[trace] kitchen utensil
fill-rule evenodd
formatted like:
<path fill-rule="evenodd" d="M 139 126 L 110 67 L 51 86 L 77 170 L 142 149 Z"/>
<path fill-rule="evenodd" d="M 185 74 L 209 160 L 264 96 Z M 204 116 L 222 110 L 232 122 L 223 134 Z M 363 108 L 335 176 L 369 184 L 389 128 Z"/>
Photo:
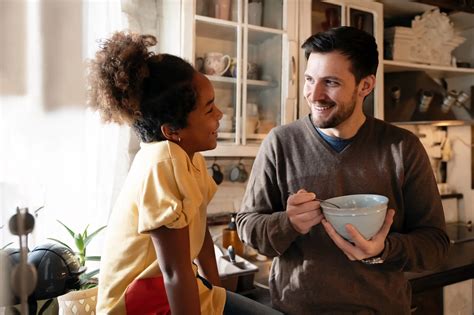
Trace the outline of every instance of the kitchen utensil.
<path fill-rule="evenodd" d="M 212 175 L 213 178 L 217 185 L 221 184 L 224 178 L 224 176 L 221 170 L 219 165 L 215 163 L 213 163 L 211 167 Z"/>
<path fill-rule="evenodd" d="M 331 202 L 329 202 L 325 200 L 317 198 L 314 199 L 315 201 L 319 201 L 321 203 L 326 203 L 331 206 L 338 208 L 339 208 L 341 207 Z M 290 195 L 296 194 L 294 193 L 288 192 L 289 196 Z"/>
<path fill-rule="evenodd" d="M 244 182 L 247 180 L 248 176 L 248 174 L 243 163 L 240 162 L 232 168 L 230 172 L 229 177 L 230 181 L 235 182 Z"/>
<path fill-rule="evenodd" d="M 379 231 L 383 224 L 385 218 L 388 205 L 388 198 L 382 195 L 368 194 L 356 194 L 352 195 L 348 195 L 332 198 L 321 204 L 322 211 L 325 217 L 332 225 L 339 235 L 350 241 L 352 240 L 345 227 L 349 224 L 353 225 L 365 239 L 369 240 Z M 327 202 L 338 203 L 338 208 L 329 206 Z"/>
<path fill-rule="evenodd" d="M 204 61 L 204 66 L 203 64 L 205 74 L 221 76 L 228 70 L 231 63 L 231 58 L 229 55 L 225 55 L 219 52 L 209 52 L 205 54 Z"/>
<path fill-rule="evenodd" d="M 227 249 L 228 253 L 229 260 L 232 264 L 241 269 L 246 269 L 245 262 L 237 262 L 236 260 L 236 256 L 234 248 L 232 245 L 229 245 Z"/>
<path fill-rule="evenodd" d="M 419 111 L 422 112 L 426 112 L 428 109 L 430 105 L 434 95 L 432 91 L 427 90 L 423 90 L 425 91 L 422 91 L 419 106 Z"/>

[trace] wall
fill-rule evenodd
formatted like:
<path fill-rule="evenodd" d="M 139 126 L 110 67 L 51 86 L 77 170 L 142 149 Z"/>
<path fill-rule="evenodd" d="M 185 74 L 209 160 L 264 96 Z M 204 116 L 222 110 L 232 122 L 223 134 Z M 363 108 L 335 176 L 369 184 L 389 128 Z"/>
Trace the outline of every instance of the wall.
<path fill-rule="evenodd" d="M 227 212 L 234 212 L 238 211 L 243 197 L 248 179 L 244 182 L 231 182 L 229 176 L 232 168 L 237 166 L 239 163 L 243 163 L 244 167 L 249 175 L 253 164 L 253 159 L 249 158 L 242 159 L 236 158 L 217 158 L 219 159 L 210 158 L 206 159 L 209 171 L 213 163 L 215 163 L 219 165 L 224 174 L 224 180 L 218 187 L 218 189 L 213 199 L 208 207 L 208 214 L 212 215 Z"/>

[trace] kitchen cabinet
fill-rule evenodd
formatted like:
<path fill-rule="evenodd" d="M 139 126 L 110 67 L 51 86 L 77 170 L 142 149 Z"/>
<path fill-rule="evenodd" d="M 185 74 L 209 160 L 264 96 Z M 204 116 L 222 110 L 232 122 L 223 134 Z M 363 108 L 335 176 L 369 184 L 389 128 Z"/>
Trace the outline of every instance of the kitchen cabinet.
<path fill-rule="evenodd" d="M 299 46 L 312 34 L 333 27 L 347 25 L 358 27 L 374 35 L 378 46 L 379 54 L 379 64 L 375 91 L 364 101 L 364 112 L 375 117 L 398 123 L 407 123 L 422 122 L 433 123 L 433 119 L 429 117 L 425 119 L 423 115 L 410 119 L 419 104 L 419 91 L 407 93 L 407 89 L 401 91 L 401 102 L 394 106 L 392 99 L 390 80 L 394 74 L 412 73 L 416 72 L 424 74 L 444 93 L 444 88 L 440 84 L 441 80 L 445 80 L 449 90 L 464 91 L 469 94 L 471 87 L 474 83 L 474 69 L 440 65 L 434 65 L 395 60 L 384 59 L 386 44 L 388 38 L 384 38 L 384 20 L 397 19 L 405 23 L 411 20 L 414 16 L 435 8 L 434 6 L 405 0 L 401 1 L 389 0 L 372 1 L 334 0 L 305 0 L 300 2 L 299 9 L 300 14 L 299 31 Z M 461 35 L 466 38 L 466 42 L 453 52 L 458 61 L 464 61 L 474 65 L 474 56 L 472 52 L 474 48 L 472 30 L 474 26 L 474 14 L 454 11 L 448 15 Z M 443 116 L 452 121 L 443 121 L 444 125 L 472 122 L 473 109 L 469 112 L 465 108 L 454 106 L 451 114 Z M 299 57 L 301 61 L 299 69 L 299 117 L 306 115 L 309 111 L 302 93 L 304 72 L 306 64 L 302 50 Z M 414 85 L 419 78 L 404 82 L 412 89 L 416 89 Z M 436 101 L 442 104 L 442 96 L 440 95 Z M 400 115 L 394 115 L 393 111 L 398 111 Z M 408 115 L 409 119 L 402 119 Z"/>
<path fill-rule="evenodd" d="M 224 115 L 220 125 L 217 149 L 203 153 L 207 156 L 255 156 L 262 140 L 271 128 L 294 121 L 297 115 L 297 60 L 298 56 L 297 37 L 297 2 L 290 0 L 275 0 L 270 2 L 261 0 L 165 0 L 163 4 L 163 15 L 174 14 L 175 18 L 180 19 L 179 44 L 169 40 L 170 45 L 175 45 L 179 55 L 191 62 L 199 70 L 207 75 L 215 90 L 215 102 Z"/>
<path fill-rule="evenodd" d="M 329 28 L 340 26 L 353 26 L 363 30 L 373 35 L 376 40 L 379 52 L 379 67 L 377 71 L 377 81 L 375 89 L 364 101 L 364 112 L 368 115 L 383 119 L 383 17 L 382 4 L 369 0 L 304 0 L 300 1 L 299 46 L 311 35 Z M 304 52 L 300 49 L 299 86 L 299 116 L 301 117 L 309 113 L 309 109 L 302 93 L 306 63 Z"/>
<path fill-rule="evenodd" d="M 452 106 L 449 111 L 443 112 L 441 108 L 448 91 L 453 90 L 471 93 L 471 87 L 474 83 L 474 68 L 464 67 L 458 67 L 451 65 L 438 65 L 433 62 L 417 63 L 405 60 L 390 60 L 386 58 L 383 63 L 385 77 L 384 96 L 384 112 L 386 121 L 397 123 L 427 123 L 447 126 L 466 123 L 472 123 L 472 107 L 467 103 L 463 106 Z M 474 66 L 474 37 L 471 32 L 474 27 L 474 14 L 456 11 L 451 11 L 448 15 L 454 26 L 455 31 L 467 40 L 455 49 L 452 54 L 455 58 L 450 64 L 462 61 Z M 403 1 L 383 0 L 383 12 L 386 26 L 401 25 L 409 27 L 412 19 L 416 16 L 438 7 L 422 3 Z M 434 96 L 429 109 L 425 113 L 420 109 L 422 89 L 428 89 L 434 91 Z M 391 89 L 398 89 L 394 85 L 394 78 L 406 82 L 407 86 L 400 89 L 401 100 L 394 100 L 391 94 Z M 387 48 L 385 56 L 390 57 L 391 53 Z M 436 28 L 433 32 L 440 32 Z"/>

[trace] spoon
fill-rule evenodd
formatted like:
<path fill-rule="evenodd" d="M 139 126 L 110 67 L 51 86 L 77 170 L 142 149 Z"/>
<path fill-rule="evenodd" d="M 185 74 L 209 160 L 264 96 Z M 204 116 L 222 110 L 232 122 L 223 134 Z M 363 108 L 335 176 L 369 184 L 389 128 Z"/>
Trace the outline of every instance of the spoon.
<path fill-rule="evenodd" d="M 340 206 L 337 205 L 333 203 L 322 199 L 316 198 L 313 200 L 319 201 L 321 203 L 325 203 L 332 206 L 337 208 L 340 209 Z M 296 194 L 294 193 L 288 192 L 289 196 L 290 195 Z"/>

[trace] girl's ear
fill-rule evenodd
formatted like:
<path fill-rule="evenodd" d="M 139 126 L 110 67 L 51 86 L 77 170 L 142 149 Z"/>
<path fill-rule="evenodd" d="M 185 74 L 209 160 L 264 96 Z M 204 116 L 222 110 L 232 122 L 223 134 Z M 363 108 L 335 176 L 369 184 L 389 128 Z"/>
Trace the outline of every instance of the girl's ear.
<path fill-rule="evenodd" d="M 360 84 L 359 82 L 359 94 L 361 97 L 365 97 L 371 93 L 375 86 L 376 79 L 374 75 L 370 75 L 360 80 Z"/>
<path fill-rule="evenodd" d="M 173 127 L 168 124 L 163 124 L 161 127 L 161 131 L 163 135 L 167 140 L 172 141 L 178 143 L 181 141 L 178 130 L 180 130 Z"/>

